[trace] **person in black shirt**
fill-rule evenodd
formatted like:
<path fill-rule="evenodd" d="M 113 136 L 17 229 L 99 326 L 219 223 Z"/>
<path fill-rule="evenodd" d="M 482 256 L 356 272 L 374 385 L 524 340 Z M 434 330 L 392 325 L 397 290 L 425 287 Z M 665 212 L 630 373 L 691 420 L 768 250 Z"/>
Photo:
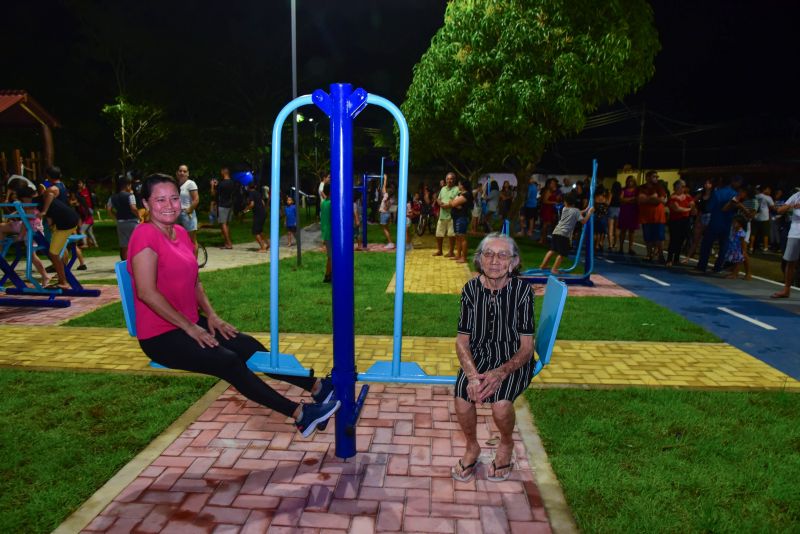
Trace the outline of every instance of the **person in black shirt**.
<path fill-rule="evenodd" d="M 232 242 L 230 236 L 229 225 L 232 219 L 233 213 L 233 199 L 237 184 L 231 179 L 228 167 L 223 167 L 220 172 L 222 178 L 219 182 L 215 180 L 212 181 L 212 196 L 217 196 L 218 214 L 218 219 L 221 224 L 221 230 L 224 242 L 223 249 L 232 249 Z"/>
<path fill-rule="evenodd" d="M 270 248 L 269 240 L 265 240 L 263 234 L 267 215 L 265 203 L 263 197 L 257 189 L 255 180 L 248 185 L 248 205 L 244 213 L 252 211 L 253 215 L 252 229 L 251 231 L 259 247 L 258 252 L 265 253 Z"/>
<path fill-rule="evenodd" d="M 468 246 L 467 237 L 467 232 L 474 201 L 472 190 L 472 186 L 469 180 L 463 178 L 458 181 L 458 194 L 453 200 L 443 207 L 451 209 L 451 216 L 453 221 L 454 233 L 456 238 L 455 255 L 452 259 L 459 263 L 466 263 Z"/>
<path fill-rule="evenodd" d="M 68 237 L 74 233 L 80 221 L 78 214 L 68 205 L 57 199 L 53 192 L 47 191 L 41 196 L 35 196 L 33 189 L 26 187 L 18 192 L 17 196 L 24 202 L 32 202 L 36 204 L 43 222 L 46 216 L 51 227 L 50 245 L 48 255 L 57 275 L 58 281 L 57 287 L 64 289 L 70 289 L 66 276 L 64 263 L 60 256 L 61 251 L 67 241 Z"/>
<path fill-rule="evenodd" d="M 141 221 L 137 207 L 136 199 L 132 191 L 131 181 L 124 177 L 120 177 L 118 183 L 118 192 L 110 197 L 107 204 L 107 207 L 116 220 L 117 233 L 120 251 L 120 257 L 123 261 L 127 259 L 127 254 L 128 242 L 135 228 Z"/>

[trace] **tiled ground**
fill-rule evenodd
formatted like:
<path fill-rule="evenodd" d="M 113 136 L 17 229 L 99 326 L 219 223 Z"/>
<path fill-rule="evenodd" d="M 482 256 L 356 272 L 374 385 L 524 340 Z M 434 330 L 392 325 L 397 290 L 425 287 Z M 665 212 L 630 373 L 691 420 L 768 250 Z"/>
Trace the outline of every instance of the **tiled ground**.
<path fill-rule="evenodd" d="M 452 390 L 446 387 L 396 387 L 372 384 L 358 427 L 356 457 L 346 461 L 334 457 L 334 426 L 303 439 L 285 417 L 245 400 L 231 389 L 221 396 L 86 527 L 85 532 L 237 533 L 284 532 L 334 533 L 401 532 L 448 533 L 509 533 L 530 534 L 551 531 L 519 434 L 515 432 L 517 467 L 508 481 L 500 483 L 487 482 L 485 465 L 480 468 L 476 479 L 463 484 L 450 478 L 450 468 L 464 452 L 464 441 L 454 417 Z M 479 437 L 482 444 L 497 434 L 488 409 L 479 409 Z M 293 398 L 300 395 L 301 390 L 279 383 L 272 384 Z M 492 447 L 487 445 L 483 453 L 488 456 Z"/>
<path fill-rule="evenodd" d="M 119 293 L 116 286 L 104 285 L 86 285 L 86 289 L 101 289 L 101 294 L 97 297 L 59 297 L 59 300 L 63 299 L 71 301 L 70 306 L 65 308 L 48 308 L 5 306 L 0 306 L 0 324 L 39 325 L 47 325 L 58 324 L 114 301 L 119 301 Z M 32 299 L 38 299 L 42 297 L 15 297 L 13 298 Z"/>
<path fill-rule="evenodd" d="M 723 343 L 664 343 L 558 340 L 550 364 L 537 378 L 537 382 L 550 385 L 625 386 L 755 389 L 800 389 L 800 382 L 735 348 Z M 121 329 L 0 325 L 0 366 L 99 369 L 123 371 L 151 370 L 137 342 Z M 458 369 L 453 338 L 403 337 L 403 361 L 417 361 L 429 375 L 454 375 Z M 332 336 L 317 334 L 282 334 L 280 338 L 281 352 L 293 354 L 307 367 L 315 368 L 317 374 L 329 372 L 332 365 Z M 359 371 L 365 371 L 376 360 L 391 360 L 392 340 L 391 336 L 355 336 L 356 365 Z M 257 332 L 256 337 L 268 348 L 270 336 Z"/>

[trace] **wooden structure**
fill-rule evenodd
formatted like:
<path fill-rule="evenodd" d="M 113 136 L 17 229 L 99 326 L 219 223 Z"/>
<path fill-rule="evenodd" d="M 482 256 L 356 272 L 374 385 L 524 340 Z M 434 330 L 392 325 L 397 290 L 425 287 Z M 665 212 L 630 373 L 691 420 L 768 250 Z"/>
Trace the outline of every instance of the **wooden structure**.
<path fill-rule="evenodd" d="M 60 126 L 59 122 L 25 91 L 19 90 L 0 90 L 0 128 L 40 128 L 42 143 L 41 151 L 33 150 L 26 152 L 19 148 L 12 148 L 8 156 L 4 151 L 0 152 L 0 170 L 4 175 L 13 174 L 25 175 L 29 178 L 34 180 L 41 175 L 45 168 L 52 165 L 54 160 L 54 151 L 52 129 Z"/>

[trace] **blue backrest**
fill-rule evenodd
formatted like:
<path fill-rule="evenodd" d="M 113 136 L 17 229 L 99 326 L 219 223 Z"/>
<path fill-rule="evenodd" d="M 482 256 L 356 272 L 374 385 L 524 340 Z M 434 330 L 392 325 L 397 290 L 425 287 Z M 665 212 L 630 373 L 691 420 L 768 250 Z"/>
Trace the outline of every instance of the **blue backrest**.
<path fill-rule="evenodd" d="M 538 358 L 535 369 L 534 375 L 539 373 L 543 367 L 549 363 L 556 339 L 568 292 L 566 284 L 550 275 L 546 285 L 543 305 L 540 313 L 539 322 L 536 334 L 535 348 Z"/>
<path fill-rule="evenodd" d="M 135 310 L 134 305 L 134 295 L 130 276 L 127 270 L 127 261 L 120 261 L 115 264 L 115 271 L 126 324 L 129 334 L 134 337 L 136 336 Z"/>

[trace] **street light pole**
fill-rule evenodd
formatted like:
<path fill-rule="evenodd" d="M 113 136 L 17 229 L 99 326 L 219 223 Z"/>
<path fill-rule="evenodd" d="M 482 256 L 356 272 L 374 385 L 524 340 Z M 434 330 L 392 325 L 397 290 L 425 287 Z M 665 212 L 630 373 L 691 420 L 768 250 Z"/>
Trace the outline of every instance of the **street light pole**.
<path fill-rule="evenodd" d="M 294 203 L 298 218 L 301 212 L 299 208 L 299 173 L 298 150 L 298 118 L 296 109 L 293 113 L 293 125 L 294 173 Z M 296 0 L 291 0 L 291 43 L 292 65 L 292 91 L 293 99 L 297 99 L 297 77 L 296 44 Z M 297 263 L 299 267 L 302 264 L 301 255 L 301 242 L 302 226 L 301 230 L 296 233 L 297 253 Z"/>

